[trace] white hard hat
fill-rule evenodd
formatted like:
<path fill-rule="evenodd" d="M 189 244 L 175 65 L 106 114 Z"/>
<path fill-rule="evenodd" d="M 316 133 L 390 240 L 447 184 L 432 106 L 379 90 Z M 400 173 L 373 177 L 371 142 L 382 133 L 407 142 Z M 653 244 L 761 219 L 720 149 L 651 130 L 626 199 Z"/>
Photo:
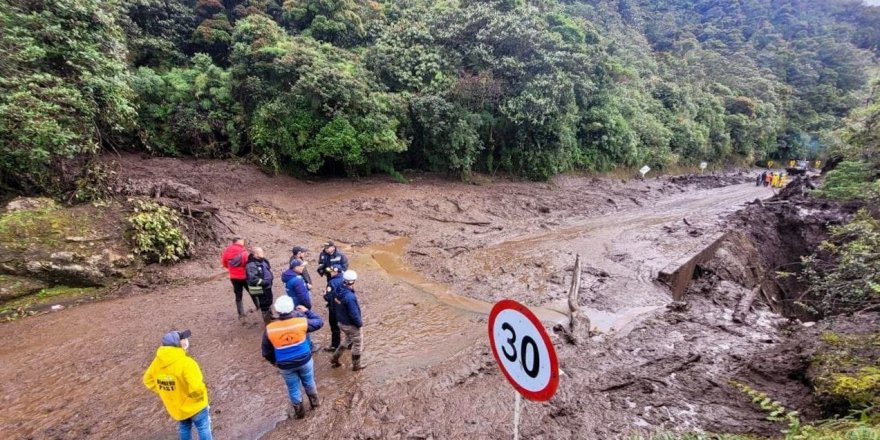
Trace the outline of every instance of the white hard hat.
<path fill-rule="evenodd" d="M 286 295 L 282 295 L 275 301 L 274 306 L 275 310 L 280 314 L 284 314 L 291 313 L 294 309 L 294 303 L 291 297 Z"/>
<path fill-rule="evenodd" d="M 353 270 L 348 270 L 344 272 L 343 277 L 344 281 L 347 281 L 352 282 L 357 280 L 357 273 Z"/>

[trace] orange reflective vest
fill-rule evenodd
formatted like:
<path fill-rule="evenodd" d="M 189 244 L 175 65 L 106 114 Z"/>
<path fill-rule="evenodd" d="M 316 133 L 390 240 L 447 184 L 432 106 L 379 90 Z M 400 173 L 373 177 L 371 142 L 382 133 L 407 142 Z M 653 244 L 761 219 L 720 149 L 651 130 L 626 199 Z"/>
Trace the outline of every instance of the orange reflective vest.
<path fill-rule="evenodd" d="M 294 361 L 300 358 L 311 356 L 311 345 L 307 337 L 308 327 L 308 320 L 304 317 L 298 317 L 274 322 L 267 325 L 266 330 L 267 336 L 275 351 L 275 357 L 276 363 L 290 361 Z"/>

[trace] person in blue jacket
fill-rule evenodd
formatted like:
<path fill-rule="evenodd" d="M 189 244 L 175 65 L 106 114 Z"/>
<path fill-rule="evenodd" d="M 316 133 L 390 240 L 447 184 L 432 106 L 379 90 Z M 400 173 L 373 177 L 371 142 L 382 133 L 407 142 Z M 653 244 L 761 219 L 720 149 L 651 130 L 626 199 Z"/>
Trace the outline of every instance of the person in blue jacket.
<path fill-rule="evenodd" d="M 293 273 L 293 276 L 288 278 L 285 282 L 285 287 L 287 295 L 291 297 L 294 301 L 295 306 L 303 306 L 311 311 L 312 307 L 310 292 L 307 283 L 302 275 L 306 264 L 302 260 L 293 259 L 290 264 L 290 269 Z M 288 274 L 287 270 L 284 274 Z"/>
<path fill-rule="evenodd" d="M 342 269 L 341 266 L 333 265 L 326 271 L 329 275 L 327 288 L 324 296 L 328 309 L 329 321 L 331 332 L 331 342 L 330 346 L 324 350 L 330 352 L 335 352 L 340 345 L 341 337 L 341 332 L 337 320 L 335 309 L 335 304 L 333 300 L 335 293 L 343 283 Z"/>
<path fill-rule="evenodd" d="M 363 324 L 361 312 L 354 287 L 358 274 L 352 270 L 346 270 L 343 275 L 343 285 L 335 291 L 333 300 L 335 309 L 336 319 L 341 330 L 345 335 L 350 344 L 352 352 L 352 370 L 357 371 L 364 368 L 361 363 L 361 359 L 363 347 L 363 335 L 362 330 Z M 332 357 L 331 366 L 335 368 L 341 366 L 340 359 L 344 347 L 339 346 Z"/>
<path fill-rule="evenodd" d="M 321 252 L 316 270 L 319 275 L 327 277 L 328 284 L 332 276 L 330 269 L 334 266 L 339 266 L 343 272 L 348 269 L 348 258 L 340 251 L 339 251 L 332 240 L 328 240 L 328 242 L 324 243 L 323 251 Z"/>
<path fill-rule="evenodd" d="M 282 294 L 275 302 L 274 307 L 280 319 L 267 325 L 262 338 L 261 355 L 270 363 L 279 368 L 287 387 L 294 417 L 302 419 L 306 414 L 300 390 L 300 384 L 304 389 L 313 410 L 320 405 L 314 375 L 314 362 L 312 358 L 311 342 L 308 334 L 323 327 L 323 322 L 319 316 L 301 306 L 294 307 L 291 297 Z"/>

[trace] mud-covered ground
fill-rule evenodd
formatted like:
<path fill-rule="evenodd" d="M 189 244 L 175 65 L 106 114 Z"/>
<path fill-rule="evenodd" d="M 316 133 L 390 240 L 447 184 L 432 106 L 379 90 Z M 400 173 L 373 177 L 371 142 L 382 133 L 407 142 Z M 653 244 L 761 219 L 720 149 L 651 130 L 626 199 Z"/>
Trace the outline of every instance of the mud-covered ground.
<path fill-rule="evenodd" d="M 235 315 L 231 289 L 216 260 L 222 246 L 206 247 L 194 259 L 123 287 L 114 299 L 0 325 L 0 396 L 0 430 L 13 438 L 174 438 L 175 427 L 155 397 L 139 383 L 164 331 L 185 327 L 193 330 L 191 354 L 200 362 L 208 384 L 216 438 L 288 438 L 292 436 L 348 439 L 509 438 L 514 394 L 494 364 L 485 334 L 485 311 L 499 298 L 513 298 L 532 306 L 549 324 L 563 319 L 559 304 L 566 291 L 576 252 L 584 261 L 581 300 L 599 336 L 577 348 L 554 337 L 564 375 L 557 395 L 548 403 L 525 403 L 521 431 L 523 438 L 616 438 L 631 432 L 664 428 L 767 433 L 778 430 L 727 382 L 733 376 L 741 377 L 750 359 L 780 346 L 778 317 L 758 307 L 746 324 L 733 324 L 727 298 L 737 292 L 694 286 L 688 308 L 670 310 L 668 289 L 654 281 L 658 271 L 709 242 L 724 228 L 723 218 L 750 201 L 772 195 L 771 189 L 754 187 L 749 175 L 705 176 L 625 182 L 587 177 L 560 177 L 549 183 L 503 181 L 476 186 L 419 174 L 406 185 L 382 178 L 312 182 L 269 176 L 250 166 L 218 161 L 187 161 L 130 156 L 119 159 L 122 179 L 173 179 L 199 190 L 234 232 L 265 249 L 279 273 L 293 245 L 309 246 L 314 261 L 322 240 L 337 239 L 360 275 L 360 298 L 366 321 L 366 370 L 330 369 L 326 352 L 316 354 L 317 380 L 325 404 L 302 421 L 286 420 L 286 390 L 276 370 L 258 356 L 261 326 L 255 312 L 243 323 Z M 326 345 L 330 329 L 323 329 L 315 340 Z M 326 309 L 316 300 L 318 313 L 326 317 Z"/>

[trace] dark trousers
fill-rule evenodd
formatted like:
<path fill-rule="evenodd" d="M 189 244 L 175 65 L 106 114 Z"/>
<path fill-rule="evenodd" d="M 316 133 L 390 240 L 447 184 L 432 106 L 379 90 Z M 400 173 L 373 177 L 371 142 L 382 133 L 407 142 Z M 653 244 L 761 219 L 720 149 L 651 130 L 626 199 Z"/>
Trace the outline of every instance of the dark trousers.
<path fill-rule="evenodd" d="M 262 312 L 266 312 L 270 311 L 274 298 L 271 288 L 264 288 L 262 295 L 250 295 L 254 303 L 255 307 L 259 308 Z"/>
<path fill-rule="evenodd" d="M 242 296 L 244 291 L 247 290 L 247 285 L 246 280 L 230 279 L 232 284 L 236 302 L 242 301 Z"/>
<path fill-rule="evenodd" d="M 328 308 L 329 312 L 329 321 L 331 332 L 331 347 L 336 348 L 340 346 L 341 340 L 341 332 L 336 316 L 335 312 L 332 308 Z"/>

